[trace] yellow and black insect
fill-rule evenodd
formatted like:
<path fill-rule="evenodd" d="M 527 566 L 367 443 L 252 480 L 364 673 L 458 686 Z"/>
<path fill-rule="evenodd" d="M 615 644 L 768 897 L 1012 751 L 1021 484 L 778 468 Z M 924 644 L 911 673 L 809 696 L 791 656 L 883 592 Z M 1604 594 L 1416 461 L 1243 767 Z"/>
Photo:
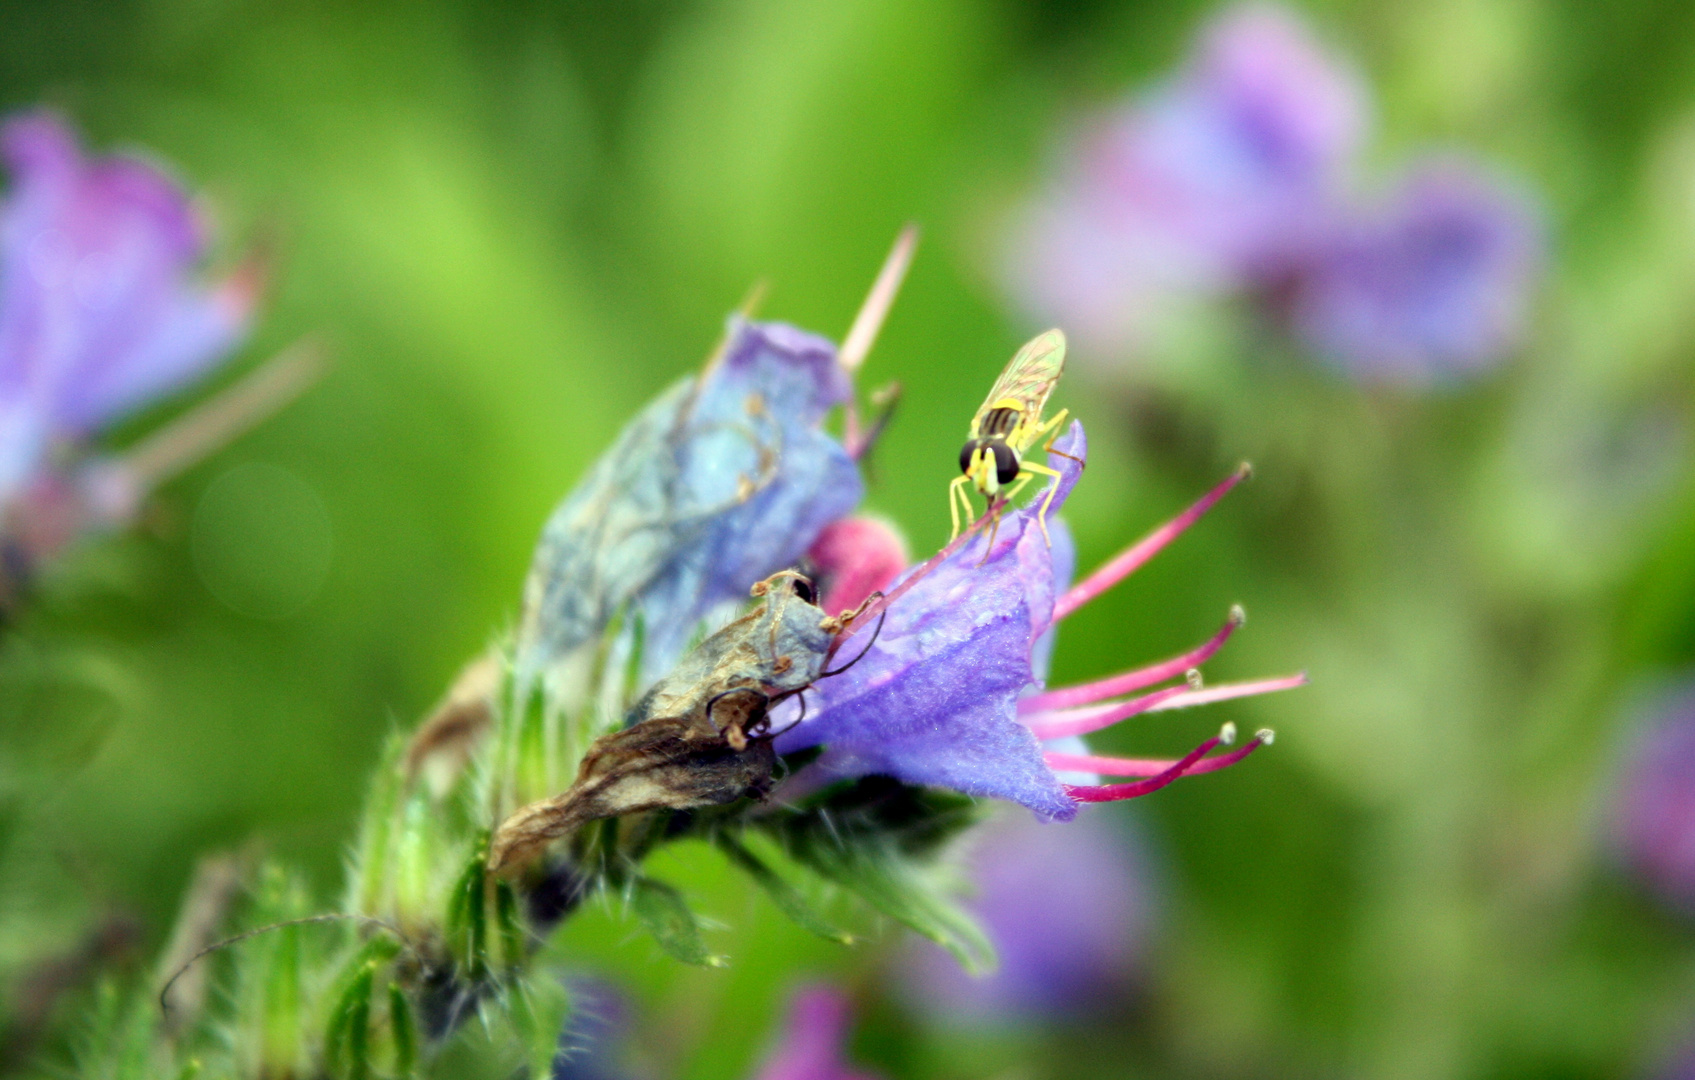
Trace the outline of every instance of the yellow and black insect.
<path fill-rule="evenodd" d="M 1034 475 L 1058 476 L 1053 469 L 1024 460 L 1023 454 L 1046 435 L 1049 439 L 1042 449 L 1049 450 L 1069 410 L 1062 409 L 1044 424 L 1041 411 L 1063 371 L 1067 341 L 1059 329 L 1046 330 L 1021 348 L 1002 372 L 974 417 L 959 459 L 962 475 L 951 482 L 949 496 L 954 538 L 961 532 L 961 506 L 968 522 L 974 512 L 965 487 L 972 484 L 988 501 L 987 513 L 994 513 L 1019 493 Z M 1055 490 L 1050 488 L 1038 513 L 1038 522 L 1047 538 L 1045 517 Z"/>

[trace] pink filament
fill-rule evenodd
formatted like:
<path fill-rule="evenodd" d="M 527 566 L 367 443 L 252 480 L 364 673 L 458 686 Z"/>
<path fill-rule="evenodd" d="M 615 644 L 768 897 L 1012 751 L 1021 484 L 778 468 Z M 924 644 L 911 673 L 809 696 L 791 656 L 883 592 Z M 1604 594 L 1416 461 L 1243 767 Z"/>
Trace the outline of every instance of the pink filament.
<path fill-rule="evenodd" d="M 1215 737 L 1204 742 L 1190 753 L 1153 777 L 1127 784 L 1078 786 L 1066 784 L 1066 794 L 1081 802 L 1100 802 L 1119 801 L 1149 794 L 1166 786 L 1187 772 L 1212 750 L 1221 744 L 1221 738 Z"/>
<path fill-rule="evenodd" d="M 1045 752 L 1044 757 L 1048 765 L 1056 771 L 1088 772 L 1103 775 L 1129 777 L 1155 777 L 1179 765 L 1179 761 L 1171 759 L 1134 759 L 1092 755 Z M 1261 738 L 1256 737 L 1243 747 L 1225 754 L 1201 759 L 1185 771 L 1186 776 L 1216 771 L 1234 765 L 1263 744 Z"/>
<path fill-rule="evenodd" d="M 833 658 L 848 638 L 865 626 L 874 626 L 881 615 L 897 600 L 904 595 L 949 557 L 970 541 L 981 529 L 988 519 L 986 514 L 965 528 L 960 535 L 915 569 L 893 590 L 875 600 L 837 635 L 828 652 L 828 658 Z"/>
<path fill-rule="evenodd" d="M 1167 688 L 1125 701 L 1102 706 L 1094 706 L 1022 716 L 1019 720 L 1028 727 L 1037 738 L 1044 740 L 1090 733 L 1113 725 L 1128 717 L 1160 707 L 1164 702 L 1188 693 L 1194 693 L 1186 685 Z"/>
<path fill-rule="evenodd" d="M 1021 699 L 1017 707 L 1021 714 L 1088 704 L 1153 685 L 1180 676 L 1211 658 L 1242 623 L 1240 615 L 1234 611 L 1231 617 L 1214 636 L 1197 648 L 1169 660 L 1091 683 L 1049 691 Z"/>
<path fill-rule="evenodd" d="M 1244 465 L 1183 512 L 1113 558 L 1080 583 L 1072 587 L 1056 601 L 1052 619 L 1055 624 L 1145 564 L 1191 526 L 1236 485 L 1249 475 L 1249 469 Z"/>
<path fill-rule="evenodd" d="M 1295 675 L 1234 683 L 1226 683 L 1200 689 L 1185 689 L 1181 692 L 1167 697 L 1143 711 L 1166 711 L 1191 707 L 1244 697 L 1286 690 L 1306 685 L 1308 681 L 1306 673 L 1302 672 Z"/>

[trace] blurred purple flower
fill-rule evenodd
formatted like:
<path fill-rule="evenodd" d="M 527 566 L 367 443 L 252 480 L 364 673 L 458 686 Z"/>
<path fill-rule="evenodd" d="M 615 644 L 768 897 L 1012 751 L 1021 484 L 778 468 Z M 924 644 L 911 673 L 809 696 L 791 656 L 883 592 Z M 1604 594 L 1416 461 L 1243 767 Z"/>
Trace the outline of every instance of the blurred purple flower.
<path fill-rule="evenodd" d="M 85 160 L 66 124 L 46 112 L 11 118 L 0 131 L 0 149 L 12 173 L 12 188 L 0 210 L 0 512 L 41 475 L 55 446 L 76 444 L 108 423 L 193 380 L 228 354 L 245 333 L 256 294 L 251 274 L 238 274 L 208 288 L 195 278 L 206 251 L 205 233 L 182 189 L 152 165 L 128 157 Z"/>
<path fill-rule="evenodd" d="M 1401 381 L 1468 374 L 1507 354 L 1523 332 L 1531 288 L 1541 263 L 1540 226 L 1526 196 L 1472 164 L 1454 160 L 1422 164 L 1382 213 L 1345 223 L 1294 278 L 1289 316 L 1292 328 L 1320 355 L 1362 378 Z"/>
<path fill-rule="evenodd" d="M 527 582 L 519 665 L 534 673 L 596 640 L 616 613 L 627 606 L 645 628 L 641 677 L 647 682 L 671 668 L 704 616 L 717 604 L 745 599 L 748 585 L 798 560 L 826 526 L 857 506 L 863 491 L 857 466 L 842 445 L 821 428 L 824 417 L 853 391 L 829 341 L 783 324 L 750 322 L 733 318 L 727 340 L 702 374 L 676 383 L 631 421 L 547 522 Z"/>
<path fill-rule="evenodd" d="M 1173 298 L 1189 294 L 1213 294 L 1237 288 L 1244 279 L 1280 266 L 1310 242 L 1312 231 L 1322 223 L 1366 130 L 1366 92 L 1356 71 L 1320 46 L 1297 18 L 1278 6 L 1253 4 L 1227 9 L 1203 31 L 1195 54 L 1176 78 L 1100 121 L 1084 138 L 1055 184 L 1040 197 L 1019 235 L 1009 267 L 1013 293 L 1039 319 L 1059 323 L 1096 352 L 1134 347 Z"/>
<path fill-rule="evenodd" d="M 842 1061 L 842 1047 L 848 1032 L 851 1005 L 839 991 L 825 986 L 813 986 L 800 989 L 794 994 L 777 1044 L 755 1075 L 755 1080 L 876 1080 L 873 1074 L 857 1071 Z"/>
<path fill-rule="evenodd" d="M 1238 761 L 1271 737 L 1265 731 L 1240 750 L 1208 758 L 1207 753 L 1234 740 L 1233 726 L 1177 761 L 1104 758 L 1043 747 L 1043 743 L 1094 732 L 1140 712 L 1179 708 L 1301 685 L 1304 676 L 1201 688 L 1185 683 L 1122 700 L 1105 700 L 1184 676 L 1212 655 L 1240 622 L 1236 617 L 1202 647 L 1171 660 L 1087 685 L 1039 693 L 1048 642 L 1056 622 L 1139 567 L 1189 526 L 1241 479 L 1239 472 L 1176 519 L 1115 558 L 1082 583 L 1062 593 L 1072 560 L 1070 538 L 1057 521 L 1050 521 L 1051 548 L 1034 520 L 1040 500 L 1003 516 L 992 547 L 985 530 L 972 531 L 908 574 L 854 626 L 884 618 L 873 640 L 861 646 L 850 636 L 843 652 L 864 654 L 839 674 L 821 680 L 811 691 L 805 720 L 792 703 L 773 723 L 793 725 L 776 742 L 780 754 L 822 745 L 826 750 L 813 767 L 842 777 L 875 774 L 1021 803 L 1046 820 L 1071 820 L 1080 802 L 1125 799 L 1149 793 L 1190 772 L 1212 771 Z M 1082 425 L 1075 421 L 1048 461 L 1059 472 L 1051 508 L 1059 511 L 1081 474 L 1087 444 Z M 1147 778 L 1123 785 L 1065 784 L 1055 769 Z"/>
<path fill-rule="evenodd" d="M 1246 295 L 1305 344 L 1348 372 L 1367 379 L 1417 381 L 1476 372 L 1507 355 L 1520 339 L 1542 256 L 1541 228 L 1531 200 L 1480 167 L 1450 156 L 1414 163 L 1392 204 L 1374 215 L 1356 210 L 1345 194 L 1367 133 L 1367 91 L 1354 69 L 1319 47 L 1295 15 L 1278 7 L 1252 4 L 1225 9 L 1203 32 L 1194 57 L 1173 81 L 1109 115 L 1069 158 L 1058 180 L 1039 196 L 1015 236 L 1008 263 L 1010 292 L 1037 321 L 1063 323 L 1088 358 L 1120 357 L 1143 346 L 1156 324 L 1185 302 Z"/>
<path fill-rule="evenodd" d="M 1675 906 L 1695 914 L 1695 689 L 1684 689 L 1661 706 L 1633 741 L 1617 786 L 1610 822 L 1613 839 L 1625 863 L 1656 892 Z"/>
<path fill-rule="evenodd" d="M 1002 815 L 983 830 L 968 860 L 977 891 L 971 905 L 997 949 L 999 968 L 986 978 L 969 976 L 950 955 L 932 943 L 914 940 L 902 959 L 899 986 L 914 1007 L 943 1019 L 994 1021 L 1083 1015 L 1100 1009 L 1124 989 L 1132 974 L 1149 920 L 1150 890 L 1130 840 L 1097 816 L 1084 815 L 1066 829 L 1047 828 L 1023 815 Z"/>
<path fill-rule="evenodd" d="M 551 1071 L 551 1080 L 627 1080 L 630 1074 L 620 1061 L 631 1027 L 630 1004 L 625 995 L 615 984 L 603 979 L 587 977 L 575 977 L 566 981 L 571 995 L 570 1010 L 560 1036 Z"/>

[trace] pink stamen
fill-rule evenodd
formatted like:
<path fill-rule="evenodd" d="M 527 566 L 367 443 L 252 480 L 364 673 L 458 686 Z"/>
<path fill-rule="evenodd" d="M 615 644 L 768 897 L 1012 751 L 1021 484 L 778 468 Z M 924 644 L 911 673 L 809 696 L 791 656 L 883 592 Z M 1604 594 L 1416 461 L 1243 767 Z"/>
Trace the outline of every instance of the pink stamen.
<path fill-rule="evenodd" d="M 1124 702 L 1041 713 L 1019 717 L 1038 739 L 1044 740 L 1090 733 L 1113 725 L 1129 717 L 1158 708 L 1165 702 L 1193 691 L 1186 686 L 1177 686 L 1156 691 Z"/>
<path fill-rule="evenodd" d="M 1241 607 L 1232 608 L 1229 619 L 1214 636 L 1197 648 L 1169 660 L 1094 682 L 1045 692 L 1021 699 L 1018 706 L 1021 714 L 1088 704 L 1127 693 L 1181 676 L 1211 658 L 1246 620 Z"/>
<path fill-rule="evenodd" d="M 1081 802 L 1100 802 L 1119 801 L 1139 797 L 1156 791 L 1184 775 L 1216 770 L 1234 764 L 1271 741 L 1271 731 L 1261 731 L 1250 743 L 1239 750 L 1213 758 L 1204 757 L 1208 752 L 1225 741 L 1221 738 L 1210 739 L 1182 759 L 1171 764 L 1169 768 L 1148 779 L 1126 784 L 1081 786 L 1066 785 L 1067 794 Z"/>
<path fill-rule="evenodd" d="M 1185 689 L 1181 692 L 1170 696 L 1150 707 L 1146 711 L 1165 711 L 1187 708 L 1222 701 L 1291 689 L 1306 685 L 1309 680 L 1305 672 L 1289 676 L 1236 683 L 1227 683 L 1199 689 Z"/>
<path fill-rule="evenodd" d="M 1209 739 L 1165 770 L 1150 778 L 1126 784 L 1106 785 L 1066 785 L 1066 794 L 1080 802 L 1100 802 L 1119 801 L 1149 794 L 1168 785 L 1185 774 L 1212 750 L 1226 743 L 1225 735 L 1232 734 L 1228 727 L 1220 736 Z"/>
<path fill-rule="evenodd" d="M 1044 757 L 1048 765 L 1056 771 L 1083 772 L 1122 777 L 1154 777 L 1174 768 L 1179 762 L 1174 759 L 1137 759 L 1081 754 L 1046 752 Z M 1273 732 L 1266 730 L 1261 732 L 1246 746 L 1228 753 L 1199 760 L 1184 774 L 1191 775 L 1212 772 L 1234 765 L 1262 745 L 1269 745 L 1273 739 Z"/>
<path fill-rule="evenodd" d="M 1191 526 L 1236 485 L 1251 474 L 1251 468 L 1244 463 L 1237 471 L 1180 514 L 1119 554 L 1061 596 L 1055 604 L 1052 620 L 1056 624 L 1080 607 L 1144 565 Z"/>

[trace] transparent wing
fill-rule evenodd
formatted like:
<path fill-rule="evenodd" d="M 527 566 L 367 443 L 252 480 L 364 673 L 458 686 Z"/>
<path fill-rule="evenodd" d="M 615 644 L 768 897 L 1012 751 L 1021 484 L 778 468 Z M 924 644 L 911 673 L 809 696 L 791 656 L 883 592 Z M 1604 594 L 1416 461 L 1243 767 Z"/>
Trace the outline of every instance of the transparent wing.
<path fill-rule="evenodd" d="M 1009 397 L 1024 405 L 1027 415 L 1033 419 L 1039 417 L 1052 390 L 1062 374 L 1066 350 L 1066 341 L 1062 330 L 1052 329 L 1040 334 L 1022 347 L 1002 371 L 976 415 L 976 421 L 980 421 L 996 401 Z"/>

